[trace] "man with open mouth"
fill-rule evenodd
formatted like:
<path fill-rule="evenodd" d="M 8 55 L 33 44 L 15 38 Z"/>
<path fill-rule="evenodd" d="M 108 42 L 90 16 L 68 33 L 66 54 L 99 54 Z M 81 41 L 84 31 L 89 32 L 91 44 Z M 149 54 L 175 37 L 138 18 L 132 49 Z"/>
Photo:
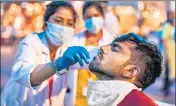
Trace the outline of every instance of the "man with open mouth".
<path fill-rule="evenodd" d="M 141 92 L 155 82 L 156 78 L 159 77 L 162 71 L 162 56 L 156 45 L 153 43 L 146 42 L 145 39 L 140 36 L 133 33 L 129 33 L 121 36 L 117 38 L 109 45 L 101 46 L 98 52 L 97 56 L 94 57 L 90 63 L 89 66 L 90 71 L 94 73 L 98 79 L 97 81 L 89 81 L 87 93 L 87 100 L 89 106 L 158 106 L 155 102 L 143 93 Z M 88 54 L 83 47 L 77 46 L 67 49 L 59 61 L 66 63 L 68 63 L 64 61 L 68 61 L 69 65 L 66 66 L 70 66 L 78 62 L 82 66 L 84 60 L 88 65 Z"/>
<path fill-rule="evenodd" d="M 88 90 L 87 94 L 88 102 L 89 106 L 158 106 L 150 98 L 145 95 L 142 91 L 155 82 L 156 78 L 159 77 L 162 71 L 162 57 L 160 52 L 155 44 L 147 42 L 141 37 L 133 33 L 129 33 L 115 39 L 111 44 L 103 46 L 101 46 L 99 50 L 98 55 L 94 57 L 94 59 L 90 62 L 89 67 L 90 71 L 94 73 L 97 76 L 98 80 L 96 81 L 90 81 L 88 85 Z"/>

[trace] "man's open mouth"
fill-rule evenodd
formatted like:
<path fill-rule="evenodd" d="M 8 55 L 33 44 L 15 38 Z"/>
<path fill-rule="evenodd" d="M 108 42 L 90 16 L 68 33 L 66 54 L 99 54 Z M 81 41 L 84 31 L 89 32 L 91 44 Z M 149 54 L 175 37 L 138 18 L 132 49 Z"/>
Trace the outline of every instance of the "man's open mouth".
<path fill-rule="evenodd" d="M 96 55 L 101 59 L 104 57 L 100 54 Z"/>
<path fill-rule="evenodd" d="M 100 54 L 99 53 L 96 57 L 95 55 L 93 59 L 96 60 L 100 60 L 104 57 Z"/>

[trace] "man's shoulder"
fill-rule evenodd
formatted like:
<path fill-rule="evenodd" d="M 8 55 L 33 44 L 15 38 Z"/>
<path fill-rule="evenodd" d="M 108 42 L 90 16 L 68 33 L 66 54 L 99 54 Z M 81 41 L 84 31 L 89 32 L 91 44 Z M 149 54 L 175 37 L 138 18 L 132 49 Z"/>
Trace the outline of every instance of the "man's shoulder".
<path fill-rule="evenodd" d="M 157 104 L 151 99 L 146 95 L 144 93 L 137 90 L 132 90 L 119 104 L 118 106 L 157 106 Z"/>

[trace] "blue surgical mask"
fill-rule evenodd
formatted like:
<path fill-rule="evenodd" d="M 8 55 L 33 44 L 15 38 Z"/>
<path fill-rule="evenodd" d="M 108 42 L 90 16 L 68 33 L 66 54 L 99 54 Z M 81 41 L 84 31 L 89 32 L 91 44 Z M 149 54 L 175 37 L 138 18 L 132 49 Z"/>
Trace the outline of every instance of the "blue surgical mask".
<path fill-rule="evenodd" d="M 103 17 L 92 17 L 94 18 L 90 18 L 86 20 L 85 21 L 85 26 L 87 30 L 88 31 L 95 34 L 99 32 L 102 28 L 104 23 Z"/>
<path fill-rule="evenodd" d="M 50 23 L 51 22 L 46 22 L 47 24 L 48 29 L 45 31 L 49 40 L 51 41 L 51 43 L 57 46 L 61 45 L 65 43 L 70 42 L 68 41 L 72 38 L 70 37 L 73 37 L 74 33 L 74 29 L 69 27 L 64 26 Z"/>

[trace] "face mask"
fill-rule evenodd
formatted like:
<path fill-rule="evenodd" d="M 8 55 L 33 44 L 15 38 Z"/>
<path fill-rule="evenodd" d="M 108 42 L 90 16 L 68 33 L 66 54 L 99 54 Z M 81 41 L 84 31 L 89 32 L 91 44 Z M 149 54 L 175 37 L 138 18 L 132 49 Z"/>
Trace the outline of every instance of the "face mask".
<path fill-rule="evenodd" d="M 102 28 L 104 23 L 104 21 L 102 17 L 93 17 L 95 18 L 90 18 L 86 20 L 85 19 L 85 23 L 86 29 L 90 32 L 95 34 L 99 32 Z"/>
<path fill-rule="evenodd" d="M 48 29 L 45 31 L 49 40 L 51 41 L 51 43 L 57 46 L 64 44 L 62 43 L 67 43 L 71 38 L 72 36 L 73 38 L 74 30 L 75 29 L 71 28 L 65 26 L 54 24 L 47 22 L 46 22 L 48 26 Z"/>

